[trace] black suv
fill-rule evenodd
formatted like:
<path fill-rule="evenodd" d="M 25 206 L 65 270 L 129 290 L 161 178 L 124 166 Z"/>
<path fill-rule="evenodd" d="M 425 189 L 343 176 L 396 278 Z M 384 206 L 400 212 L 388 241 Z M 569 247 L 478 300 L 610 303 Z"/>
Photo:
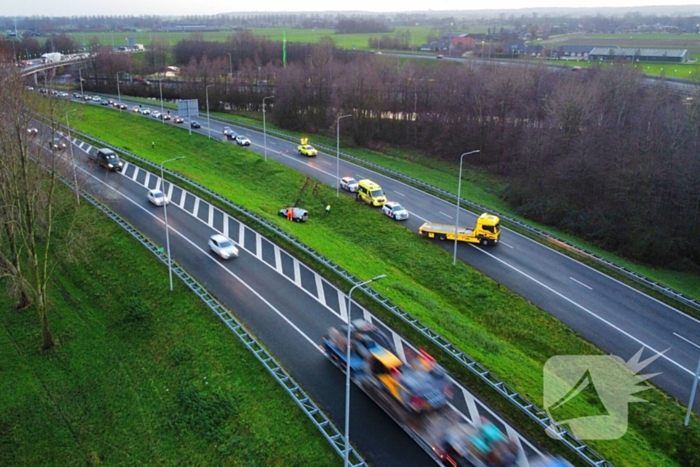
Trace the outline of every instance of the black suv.
<path fill-rule="evenodd" d="M 92 158 L 101 166 L 111 171 L 121 171 L 123 167 L 123 163 L 115 152 L 107 148 L 103 148 L 98 150 L 96 154 Z"/>

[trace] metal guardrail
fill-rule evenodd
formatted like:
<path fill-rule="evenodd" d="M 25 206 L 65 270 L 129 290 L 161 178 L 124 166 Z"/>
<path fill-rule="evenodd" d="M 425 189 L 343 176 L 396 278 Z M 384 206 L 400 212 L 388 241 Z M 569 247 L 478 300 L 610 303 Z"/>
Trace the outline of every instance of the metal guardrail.
<path fill-rule="evenodd" d="M 545 240 L 552 240 L 568 249 L 597 262 L 642 285 L 667 296 L 685 305 L 700 311 L 700 301 L 651 279 L 616 263 L 577 246 L 565 240 L 558 238 L 550 233 L 531 226 L 511 217 L 464 198 L 460 198 L 460 206 L 468 206 L 478 213 L 483 212 L 490 212 L 498 215 L 501 219 Z M 457 196 L 452 193 L 396 171 L 345 153 L 340 152 L 340 157 L 361 166 L 366 167 L 398 180 L 448 199 L 456 204 Z M 267 133 L 281 139 L 285 139 L 291 142 L 296 141 L 293 137 L 282 132 L 267 130 Z M 246 123 L 233 122 L 235 125 L 252 129 L 258 131 L 263 131 L 262 127 Z M 321 145 L 314 145 L 330 154 L 334 154 L 337 149 Z M 231 124 L 232 122 L 219 119 L 215 120 Z"/>
<path fill-rule="evenodd" d="M 406 323 L 443 350 L 509 401 L 545 430 L 550 430 L 552 422 L 545 412 L 493 374 L 486 368 L 455 345 L 382 295 L 367 285 L 359 287 L 366 294 L 391 313 Z M 170 169 L 164 169 L 169 176 L 196 188 L 237 213 L 265 227 L 334 272 L 353 285 L 364 282 L 340 266 L 272 223 L 204 186 Z M 557 426 L 557 434 L 562 443 L 569 448 L 589 465 L 601 467 L 612 467 L 611 463 L 563 427 Z M 147 166 L 160 170 L 160 165 L 120 148 L 81 132 L 75 130 L 73 134 L 81 134 L 84 138 L 95 141 Z"/>
<path fill-rule="evenodd" d="M 208 306 L 257 358 L 274 378 L 294 400 L 339 455 L 343 458 L 345 451 L 345 438 L 325 414 L 298 384 L 263 346 L 245 329 L 243 325 L 200 284 L 177 264 L 173 262 L 172 271 Z M 168 264 L 167 254 L 158 246 L 110 209 L 89 193 L 81 191 L 81 196 L 110 218 L 137 240 L 163 263 Z M 368 467 L 367 463 L 354 448 L 350 446 L 349 458 L 351 467 Z M 74 188 L 71 180 L 62 180 L 68 185 Z"/>

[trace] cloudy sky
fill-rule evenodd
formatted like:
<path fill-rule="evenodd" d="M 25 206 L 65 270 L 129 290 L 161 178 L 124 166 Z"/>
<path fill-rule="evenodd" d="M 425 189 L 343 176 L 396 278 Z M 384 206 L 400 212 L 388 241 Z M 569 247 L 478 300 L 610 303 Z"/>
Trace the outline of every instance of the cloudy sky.
<path fill-rule="evenodd" d="M 488 2 L 469 3 L 462 0 L 443 0 L 435 3 L 416 0 L 356 0 L 337 3 L 329 1 L 307 0 L 286 1 L 276 0 L 269 0 L 265 2 L 245 2 L 225 0 L 118 0 L 109 2 L 102 0 L 27 0 L 13 1 L 7 0 L 0 7 L 0 16 L 36 16 L 131 15 L 211 15 L 221 13 L 229 13 L 259 11 L 280 12 L 287 11 L 387 11 L 422 11 L 431 6 L 433 11 L 444 10 L 485 9 L 517 9 L 543 7 L 627 7 L 661 5 L 694 4 L 698 3 L 673 0 L 571 0 L 565 2 L 558 0 L 492 0 Z"/>

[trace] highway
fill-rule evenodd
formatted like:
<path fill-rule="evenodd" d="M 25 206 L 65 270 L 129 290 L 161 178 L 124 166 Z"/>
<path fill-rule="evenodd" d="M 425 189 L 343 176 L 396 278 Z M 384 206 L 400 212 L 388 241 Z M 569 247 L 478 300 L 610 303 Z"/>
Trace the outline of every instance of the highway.
<path fill-rule="evenodd" d="M 344 293 L 265 238 L 245 226 L 241 222 L 175 185 L 166 184 L 165 190 L 172 201 L 168 208 L 172 258 L 204 285 L 258 337 L 340 428 L 344 423 L 344 376 L 324 356 L 319 347 L 322 337 L 330 326 L 337 326 L 346 321 L 348 316 Z M 127 163 L 121 173 L 111 173 L 88 162 L 87 154 L 97 150 L 84 142 L 73 146 L 83 187 L 108 205 L 144 234 L 164 246 L 165 240 L 163 208 L 154 206 L 146 200 L 147 189 L 161 186 L 160 176 Z M 370 464 L 385 466 L 423 466 L 434 464 L 426 453 L 368 398 L 352 386 L 351 440 Z M 535 455 L 536 449 L 513 428 L 505 425 L 490 409 L 459 386 L 452 403 L 471 421 L 485 415 L 518 442 L 525 456 Z M 224 233 L 238 243 L 242 250 L 239 258 L 224 262 L 209 251 L 206 243 L 209 236 L 216 232 Z M 388 333 L 401 353 L 412 346 L 361 307 L 353 307 L 351 315 L 371 320 Z M 164 273 L 162 293 L 167 293 L 167 277 Z M 176 161 L 169 168 L 176 169 Z"/>
<path fill-rule="evenodd" d="M 460 244 L 458 251 L 459 258 L 525 298 L 564 323 L 583 337 L 607 352 L 628 360 L 643 347 L 643 359 L 665 351 L 661 357 L 645 369 L 644 373 L 661 373 L 650 381 L 686 405 L 689 398 L 692 379 L 700 354 L 700 321 L 689 316 L 616 280 L 512 231 L 504 229 L 501 244 L 494 248 Z M 352 176 L 357 179 L 370 178 L 382 186 L 389 200 L 397 200 L 409 210 L 411 217 L 404 225 L 415 232 L 423 221 L 454 223 L 456 210 L 454 205 L 405 184 L 342 160 L 340 160 L 340 176 Z M 314 159 L 296 154 L 296 144 L 267 134 L 267 156 L 331 185 L 336 183 L 336 156 L 321 152 Z M 263 153 L 263 138 L 261 133 L 211 120 L 211 129 L 207 128 L 206 115 L 198 118 L 203 127 L 197 131 L 205 135 L 211 131 L 212 137 L 221 138 L 224 124 L 251 138 L 253 150 Z M 460 224 L 469 225 L 475 222 L 475 214 L 464 210 L 460 214 Z M 696 398 L 693 410 L 700 411 L 700 398 Z M 445 248 L 451 252 L 453 244 L 446 241 Z M 187 129 L 187 122 L 181 128 Z"/>

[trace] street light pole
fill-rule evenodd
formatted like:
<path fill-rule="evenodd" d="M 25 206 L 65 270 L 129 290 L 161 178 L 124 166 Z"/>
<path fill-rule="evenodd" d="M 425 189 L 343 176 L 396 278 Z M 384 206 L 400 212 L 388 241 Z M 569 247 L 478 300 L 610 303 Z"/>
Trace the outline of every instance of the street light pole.
<path fill-rule="evenodd" d="M 169 274 L 170 291 L 173 291 L 172 268 L 170 249 L 169 240 L 169 231 L 167 213 L 167 206 L 169 199 L 167 195 L 167 191 L 165 189 L 164 171 L 164 167 L 163 167 L 166 162 L 170 162 L 183 159 L 186 157 L 184 156 L 179 157 L 166 160 L 161 163 L 161 191 L 163 191 L 164 197 L 164 213 L 166 236 L 166 244 L 168 264 Z"/>
<path fill-rule="evenodd" d="M 66 112 L 66 119 L 68 135 L 68 143 L 70 146 L 71 157 L 72 161 L 75 190 L 77 205 L 80 206 L 80 201 L 79 190 L 77 180 L 76 165 L 74 156 L 73 145 L 71 138 L 71 134 L 68 116 L 69 113 L 77 111 L 79 109 L 73 109 Z"/>
<path fill-rule="evenodd" d="M 208 88 L 213 86 L 215 85 L 211 84 L 205 87 L 206 100 L 207 116 L 208 136 L 209 139 L 211 139 L 211 135 L 210 116 L 209 107 L 208 92 Z"/>
<path fill-rule="evenodd" d="M 349 451 L 350 447 L 349 440 L 350 397 L 350 393 L 351 369 L 350 365 L 351 351 L 351 328 L 352 292 L 357 288 L 378 280 L 385 278 L 386 274 L 382 274 L 371 279 L 353 286 L 350 290 L 348 296 L 347 318 L 346 355 L 346 389 L 345 412 L 345 430 L 344 467 L 349 467 Z"/>
<path fill-rule="evenodd" d="M 164 125 L 165 119 L 163 118 L 164 108 L 163 100 L 162 87 L 162 80 L 160 72 L 158 75 L 159 77 L 159 89 L 160 93 L 161 109 L 161 120 L 163 125 Z"/>
<path fill-rule="evenodd" d="M 79 77 L 80 81 L 81 97 L 82 103 L 85 104 L 86 100 L 85 102 L 83 87 L 83 81 L 81 72 L 82 68 L 83 67 L 79 67 Z"/>
<path fill-rule="evenodd" d="M 229 55 L 230 67 L 230 71 L 229 76 L 232 77 L 232 57 L 231 53 L 227 53 L 228 57 Z"/>
<path fill-rule="evenodd" d="M 274 96 L 268 96 L 263 98 L 262 102 L 263 106 L 262 111 L 263 111 L 263 115 L 264 137 L 264 152 L 265 162 L 267 159 L 267 150 L 266 129 L 266 113 L 265 100 L 268 99 L 274 98 Z"/>
<path fill-rule="evenodd" d="M 462 171 L 462 167 L 463 157 L 467 155 L 475 154 L 480 152 L 480 150 L 475 150 L 462 154 L 460 157 L 459 179 L 458 183 L 457 206 L 456 218 L 455 229 L 454 250 L 453 261 L 453 265 L 456 265 L 457 252 L 458 234 L 459 223 L 460 203 L 461 189 Z"/>
<path fill-rule="evenodd" d="M 118 95 L 119 109 L 120 113 L 122 112 L 121 103 L 120 91 L 119 78 L 119 74 L 123 72 L 124 71 L 120 71 L 116 73 L 117 86 L 118 90 Z"/>
<path fill-rule="evenodd" d="M 337 156 L 336 179 L 336 197 L 339 197 L 339 179 L 340 181 L 339 172 L 339 148 L 340 126 L 340 120 L 344 118 L 351 117 L 351 113 L 346 115 L 342 115 L 337 118 Z"/>

